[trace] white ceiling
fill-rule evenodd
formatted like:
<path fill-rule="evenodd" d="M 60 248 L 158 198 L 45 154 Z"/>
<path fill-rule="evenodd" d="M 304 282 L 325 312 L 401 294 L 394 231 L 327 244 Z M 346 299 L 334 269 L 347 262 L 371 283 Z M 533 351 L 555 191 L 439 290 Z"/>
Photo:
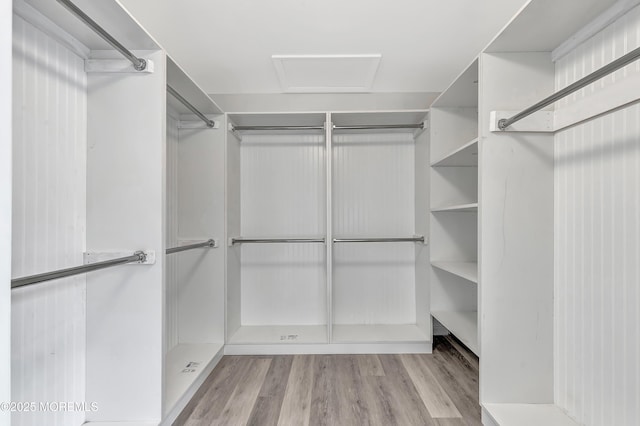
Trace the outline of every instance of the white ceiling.
<path fill-rule="evenodd" d="M 443 90 L 451 81 L 497 33 L 527 0 L 179 0 L 120 0 L 131 12 L 168 51 L 207 93 L 237 94 L 282 92 L 271 55 L 383 54 L 371 92 L 438 92 Z"/>

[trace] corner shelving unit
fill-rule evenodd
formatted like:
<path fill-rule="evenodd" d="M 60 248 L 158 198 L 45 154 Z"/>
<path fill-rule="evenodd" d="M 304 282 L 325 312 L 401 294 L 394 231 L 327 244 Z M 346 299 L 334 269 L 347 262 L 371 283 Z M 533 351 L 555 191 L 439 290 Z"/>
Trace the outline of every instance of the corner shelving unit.
<path fill-rule="evenodd" d="M 431 176 L 430 180 L 431 210 L 430 242 L 431 246 L 431 314 L 433 318 L 475 353 L 479 356 L 477 303 L 478 287 L 477 242 L 478 238 L 477 212 L 478 208 L 478 60 L 475 60 L 431 106 Z"/>

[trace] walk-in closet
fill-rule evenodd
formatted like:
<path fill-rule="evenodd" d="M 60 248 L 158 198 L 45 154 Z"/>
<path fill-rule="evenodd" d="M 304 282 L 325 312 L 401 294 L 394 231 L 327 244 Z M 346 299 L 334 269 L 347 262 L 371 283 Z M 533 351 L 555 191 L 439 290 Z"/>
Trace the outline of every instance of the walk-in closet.
<path fill-rule="evenodd" d="M 14 0 L 0 2 L 0 276 L 5 284 L 0 291 L 0 426 L 201 426 L 220 425 L 639 426 L 640 417 L 640 0 L 500 0 L 445 2 L 429 0 L 321 2 L 202 0 Z"/>

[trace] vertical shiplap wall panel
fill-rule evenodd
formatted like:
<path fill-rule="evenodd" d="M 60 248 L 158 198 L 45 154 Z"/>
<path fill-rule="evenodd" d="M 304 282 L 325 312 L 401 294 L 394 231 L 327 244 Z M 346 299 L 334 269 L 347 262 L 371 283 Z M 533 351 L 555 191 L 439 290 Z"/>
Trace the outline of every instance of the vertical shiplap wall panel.
<path fill-rule="evenodd" d="M 325 236 L 325 192 L 325 152 L 324 135 L 245 135 L 240 145 L 241 157 L 241 221 L 242 235 L 248 237 Z M 326 295 L 325 250 L 322 244 L 246 244 L 241 247 L 242 253 L 242 325 L 326 324 Z"/>
<path fill-rule="evenodd" d="M 13 276 L 17 277 L 82 264 L 86 238 L 86 83 L 83 60 L 19 17 L 14 17 L 13 154 Z M 85 401 L 85 277 L 81 275 L 12 291 L 12 400 L 17 401 Z M 84 413 L 59 412 L 14 413 L 12 421 L 13 426 L 76 425 L 84 423 Z"/>
<path fill-rule="evenodd" d="M 415 143 L 412 134 L 368 134 L 364 135 L 333 135 L 333 229 L 335 238 L 354 236 L 368 237 L 385 236 L 413 236 L 415 231 L 415 181 L 414 177 Z M 416 322 L 415 286 L 415 243 L 362 243 L 358 244 L 338 244 L 334 246 L 333 287 L 333 321 L 337 324 L 408 324 Z"/>
<path fill-rule="evenodd" d="M 325 154 L 324 137 L 319 135 L 244 135 L 241 145 L 242 186 L 241 190 L 242 220 L 242 236 L 319 236 L 324 234 L 325 222 L 325 195 L 324 168 Z"/>
<path fill-rule="evenodd" d="M 8 142 L 0 144 L 0 250 L 3 254 L 0 258 L 0 282 L 6 283 L 0 290 L 0 375 L 3 379 L 0 384 L 0 401 L 11 401 L 11 291 L 8 285 L 11 275 L 11 268 L 12 200 L 12 144 L 8 143 L 12 136 L 12 36 L 12 17 L 11 12 L 12 2 L 5 1 L 0 4 L 0 67 L 3 71 L 0 80 L 0 93 L 5 94 L 0 99 L 0 140 Z M 0 412 L 0 426 L 10 426 L 11 412 Z"/>
<path fill-rule="evenodd" d="M 604 425 L 629 426 L 640 425 L 640 106 L 635 104 L 557 133 L 555 140 L 556 175 L 555 180 L 555 385 L 556 403 L 582 424 L 589 426 Z M 626 15 L 580 46 L 556 64 L 556 87 L 562 88 L 640 45 L 640 8 L 636 7 Z M 636 62 L 572 95 L 559 103 L 558 114 L 562 114 L 563 107 L 589 101 L 590 97 L 632 74 L 640 72 L 640 64 Z"/>
<path fill-rule="evenodd" d="M 167 168 L 167 191 L 166 195 L 167 221 L 167 228 L 166 241 L 167 247 L 175 247 L 178 243 L 178 153 L 179 131 L 179 120 L 177 112 L 168 109 L 167 118 L 167 150 L 166 154 Z M 174 348 L 178 343 L 178 255 L 168 255 L 166 261 L 166 323 L 166 338 L 165 343 L 167 352 Z"/>

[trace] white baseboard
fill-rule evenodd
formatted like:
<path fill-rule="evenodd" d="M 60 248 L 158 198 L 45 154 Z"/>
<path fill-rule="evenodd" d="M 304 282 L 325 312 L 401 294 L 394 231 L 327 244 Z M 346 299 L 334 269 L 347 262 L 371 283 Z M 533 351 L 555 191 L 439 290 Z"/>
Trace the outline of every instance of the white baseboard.
<path fill-rule="evenodd" d="M 338 343 L 332 344 L 276 344 L 254 345 L 248 344 L 226 345 L 224 349 L 225 355 L 281 355 L 304 354 L 406 354 L 410 353 L 417 354 L 427 354 L 432 352 L 432 342 L 422 342 L 420 343 L 372 343 L 354 344 L 348 343 L 342 344 Z"/>

